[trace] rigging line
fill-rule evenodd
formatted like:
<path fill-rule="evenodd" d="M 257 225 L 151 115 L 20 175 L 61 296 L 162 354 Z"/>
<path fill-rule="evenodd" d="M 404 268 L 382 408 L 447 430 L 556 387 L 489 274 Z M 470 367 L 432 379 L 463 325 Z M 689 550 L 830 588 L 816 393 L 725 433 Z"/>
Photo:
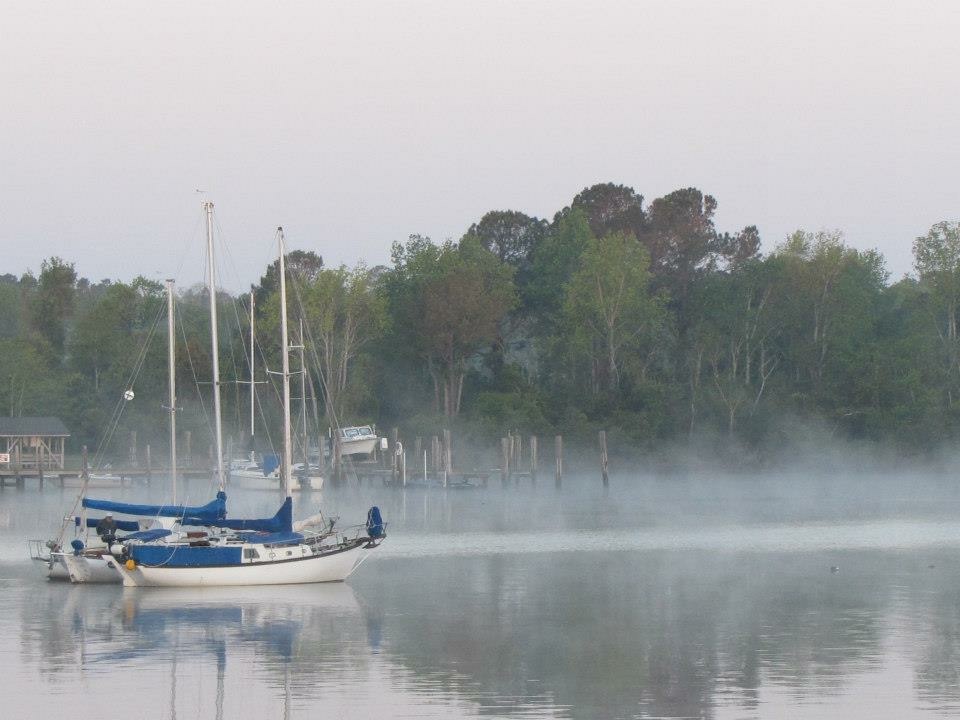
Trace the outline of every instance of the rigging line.
<path fill-rule="evenodd" d="M 230 361 L 233 369 L 234 384 L 234 401 L 237 426 L 241 426 L 239 400 L 239 386 L 236 384 L 239 377 L 239 368 L 237 364 L 235 353 L 235 338 L 230 336 L 228 344 Z M 231 299 L 230 305 L 235 308 L 235 301 Z M 241 340 L 244 333 L 240 332 Z"/>
<path fill-rule="evenodd" d="M 176 309 L 179 327 L 184 346 L 194 385 L 201 408 L 201 414 L 206 424 L 207 429 L 211 434 L 213 431 L 211 421 L 204 400 L 192 355 L 182 319 L 180 304 L 178 304 Z"/>
<path fill-rule="evenodd" d="M 177 317 L 181 320 L 178 324 L 183 342 L 183 346 L 186 351 L 188 363 L 191 371 L 191 375 L 201 409 L 201 415 L 206 426 L 208 433 L 212 436 L 214 432 L 210 413 L 205 402 L 200 382 L 197 375 L 196 366 L 193 359 L 183 322 L 181 312 L 182 303 L 176 306 Z M 207 479 L 207 488 L 208 492 L 212 490 L 213 486 L 213 476 Z"/>
<path fill-rule="evenodd" d="M 151 343 L 163 313 L 163 305 L 158 302 L 158 308 L 146 337 L 138 350 L 138 354 L 125 385 L 125 389 L 130 389 L 141 371 Z M 106 450 L 117 428 L 127 401 L 124 396 L 118 403 L 111 418 L 112 426 L 109 430 L 107 435 L 101 442 L 94 457 L 94 467 L 99 468 Z"/>
<path fill-rule="evenodd" d="M 194 216 L 194 223 L 193 228 L 189 234 L 184 237 L 182 248 L 179 256 L 180 258 L 172 277 L 179 278 L 183 269 L 190 248 L 194 248 L 198 246 L 196 239 L 199 235 L 200 228 L 204 218 L 204 214 L 202 210 Z"/>
<path fill-rule="evenodd" d="M 252 382 L 256 384 L 254 372 L 254 369 L 250 362 L 249 356 L 251 348 L 248 348 L 246 344 L 247 335 L 243 331 L 237 305 L 243 305 L 239 297 L 233 300 L 232 305 L 238 329 L 240 330 L 239 334 L 241 345 L 244 351 L 243 358 L 250 380 L 246 381 L 236 380 L 237 384 L 245 384 L 248 382 Z M 261 423 L 267 435 L 267 439 L 272 453 L 274 450 L 272 439 L 269 434 L 269 430 L 263 412 L 262 406 L 258 400 L 258 396 L 255 390 L 252 394 L 253 400 L 255 404 L 259 409 L 261 419 Z M 247 315 L 249 322 L 253 322 L 252 314 L 248 312 Z M 255 406 L 254 413 L 258 410 Z M 256 337 L 253 342 L 256 344 Z"/>
<path fill-rule="evenodd" d="M 226 236 L 216 214 L 214 220 L 220 240 L 219 246 L 223 252 L 219 253 L 218 257 L 226 256 L 232 266 L 234 277 L 239 278 L 236 262 L 228 244 L 224 240 Z M 264 429 L 271 452 L 276 452 L 276 446 L 269 431 L 269 427 L 262 402 L 257 397 L 257 404 L 261 422 Z M 256 348 L 259 352 L 263 366 L 267 368 L 266 357 L 259 341 L 255 339 Z M 276 401 L 280 401 L 280 392 L 274 381 L 270 382 Z M 232 303 L 238 328 L 243 330 L 236 307 L 236 299 Z M 237 375 L 235 358 L 233 358 L 234 374 Z M 245 352 L 245 363 L 249 367 L 249 361 Z M 231 354 L 234 349 L 231 345 Z M 246 343 L 245 338 L 241 341 Z"/>
<path fill-rule="evenodd" d="M 250 364 L 249 357 L 249 349 L 246 345 L 246 335 L 243 330 L 237 305 L 242 303 L 239 298 L 233 298 L 230 304 L 234 312 L 237 328 L 242 332 L 238 333 L 244 352 L 244 364 L 252 378 L 253 376 L 253 369 Z M 275 446 L 269 432 L 269 428 L 262 404 L 257 393 L 254 393 L 258 412 L 271 452 L 275 452 Z M 264 367 L 266 367 L 266 359 L 259 341 L 255 338 L 255 350 L 259 350 Z M 231 354 L 236 376 L 238 376 L 236 360 L 233 356 L 234 349 L 231 344 Z M 279 393 L 271 381 L 276 397 L 279 401 Z M 249 381 L 234 380 L 241 385 Z"/>
<path fill-rule="evenodd" d="M 269 426 L 263 404 L 258 395 L 255 391 L 254 395 L 256 402 L 256 412 L 258 413 L 271 453 L 276 453 L 276 447 L 269 430 Z M 261 344 L 258 339 L 254 336 L 254 350 L 259 352 L 262 363 L 265 369 L 267 366 L 266 357 Z M 269 374 L 267 374 L 267 381 L 260 381 L 264 383 L 269 382 L 276 398 L 279 402 L 279 393 L 274 382 L 270 378 Z M 250 368 L 251 378 L 255 379 L 253 372 L 253 368 Z M 245 353 L 245 359 L 249 356 Z M 249 365 L 249 359 L 246 364 Z"/>
<path fill-rule="evenodd" d="M 217 253 L 218 258 L 226 257 L 230 264 L 233 274 L 233 279 L 240 283 L 239 271 L 233 255 L 230 250 L 230 246 L 226 241 L 227 236 L 219 222 L 219 217 L 215 214 L 213 219 L 217 230 L 217 236 L 221 239 L 218 248 L 222 251 Z M 225 271 L 220 277 L 226 277 Z"/>

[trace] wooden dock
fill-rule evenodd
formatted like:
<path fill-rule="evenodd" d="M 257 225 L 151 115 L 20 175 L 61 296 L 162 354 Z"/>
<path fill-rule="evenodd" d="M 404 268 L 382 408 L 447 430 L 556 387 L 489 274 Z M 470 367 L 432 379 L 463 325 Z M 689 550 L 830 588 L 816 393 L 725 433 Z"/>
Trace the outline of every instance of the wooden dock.
<path fill-rule="evenodd" d="M 0 489 L 8 487 L 24 488 L 27 481 L 37 481 L 40 489 L 49 481 L 59 488 L 66 487 L 68 482 L 79 486 L 81 470 L 52 470 L 34 467 L 0 467 Z M 141 467 L 111 468 L 103 471 L 99 474 L 120 477 L 120 486 L 126 486 L 136 481 L 149 483 L 154 476 L 169 477 L 169 471 L 162 467 L 145 468 Z M 178 478 L 205 478 L 211 476 L 212 469 L 192 466 L 177 469 Z"/>

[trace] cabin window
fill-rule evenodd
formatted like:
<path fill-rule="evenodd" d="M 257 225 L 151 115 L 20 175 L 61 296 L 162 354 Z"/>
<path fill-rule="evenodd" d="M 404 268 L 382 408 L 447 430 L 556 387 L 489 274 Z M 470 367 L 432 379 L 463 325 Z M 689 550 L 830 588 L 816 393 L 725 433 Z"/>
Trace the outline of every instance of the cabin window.
<path fill-rule="evenodd" d="M 252 560 L 257 559 L 260 557 L 257 549 L 253 548 L 244 548 L 244 558 Z"/>
<path fill-rule="evenodd" d="M 367 426 L 361 427 L 359 433 L 362 435 L 368 435 L 373 434 L 373 432 L 371 428 Z"/>

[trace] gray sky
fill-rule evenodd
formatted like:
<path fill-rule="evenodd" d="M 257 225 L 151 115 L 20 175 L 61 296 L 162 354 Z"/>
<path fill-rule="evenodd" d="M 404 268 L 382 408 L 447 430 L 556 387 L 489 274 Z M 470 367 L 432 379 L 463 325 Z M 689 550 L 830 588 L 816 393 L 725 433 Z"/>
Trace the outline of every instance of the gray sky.
<path fill-rule="evenodd" d="M 755 222 L 768 250 L 794 229 L 841 228 L 854 247 L 881 249 L 895 278 L 911 269 L 910 242 L 937 221 L 960 217 L 960 92 L 960 2 L 669 1 L 651 2 L 281 2 L 44 3 L 4 0 L 0 6 L 0 272 L 20 273 L 53 253 L 75 261 L 79 272 L 93 279 L 177 276 L 181 285 L 201 280 L 199 187 L 213 200 L 229 251 L 222 284 L 236 291 L 255 281 L 272 257 L 273 228 L 284 224 L 290 246 L 316 249 L 329 263 L 385 262 L 391 242 L 413 233 L 455 238 L 489 209 L 514 209 L 549 218 L 586 185 L 604 180 L 632 185 L 649 200 L 676 188 L 695 186 L 718 197 L 718 228 L 731 231 Z"/>

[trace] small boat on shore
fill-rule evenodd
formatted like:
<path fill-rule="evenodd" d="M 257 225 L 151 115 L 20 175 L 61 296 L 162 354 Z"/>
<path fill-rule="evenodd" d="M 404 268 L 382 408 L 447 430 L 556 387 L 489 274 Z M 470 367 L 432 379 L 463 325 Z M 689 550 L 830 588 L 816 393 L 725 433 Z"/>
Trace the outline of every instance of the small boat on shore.
<path fill-rule="evenodd" d="M 341 456 L 368 455 L 373 452 L 379 439 L 376 433 L 371 426 L 355 426 L 339 428 L 335 431 L 341 450 Z"/>

